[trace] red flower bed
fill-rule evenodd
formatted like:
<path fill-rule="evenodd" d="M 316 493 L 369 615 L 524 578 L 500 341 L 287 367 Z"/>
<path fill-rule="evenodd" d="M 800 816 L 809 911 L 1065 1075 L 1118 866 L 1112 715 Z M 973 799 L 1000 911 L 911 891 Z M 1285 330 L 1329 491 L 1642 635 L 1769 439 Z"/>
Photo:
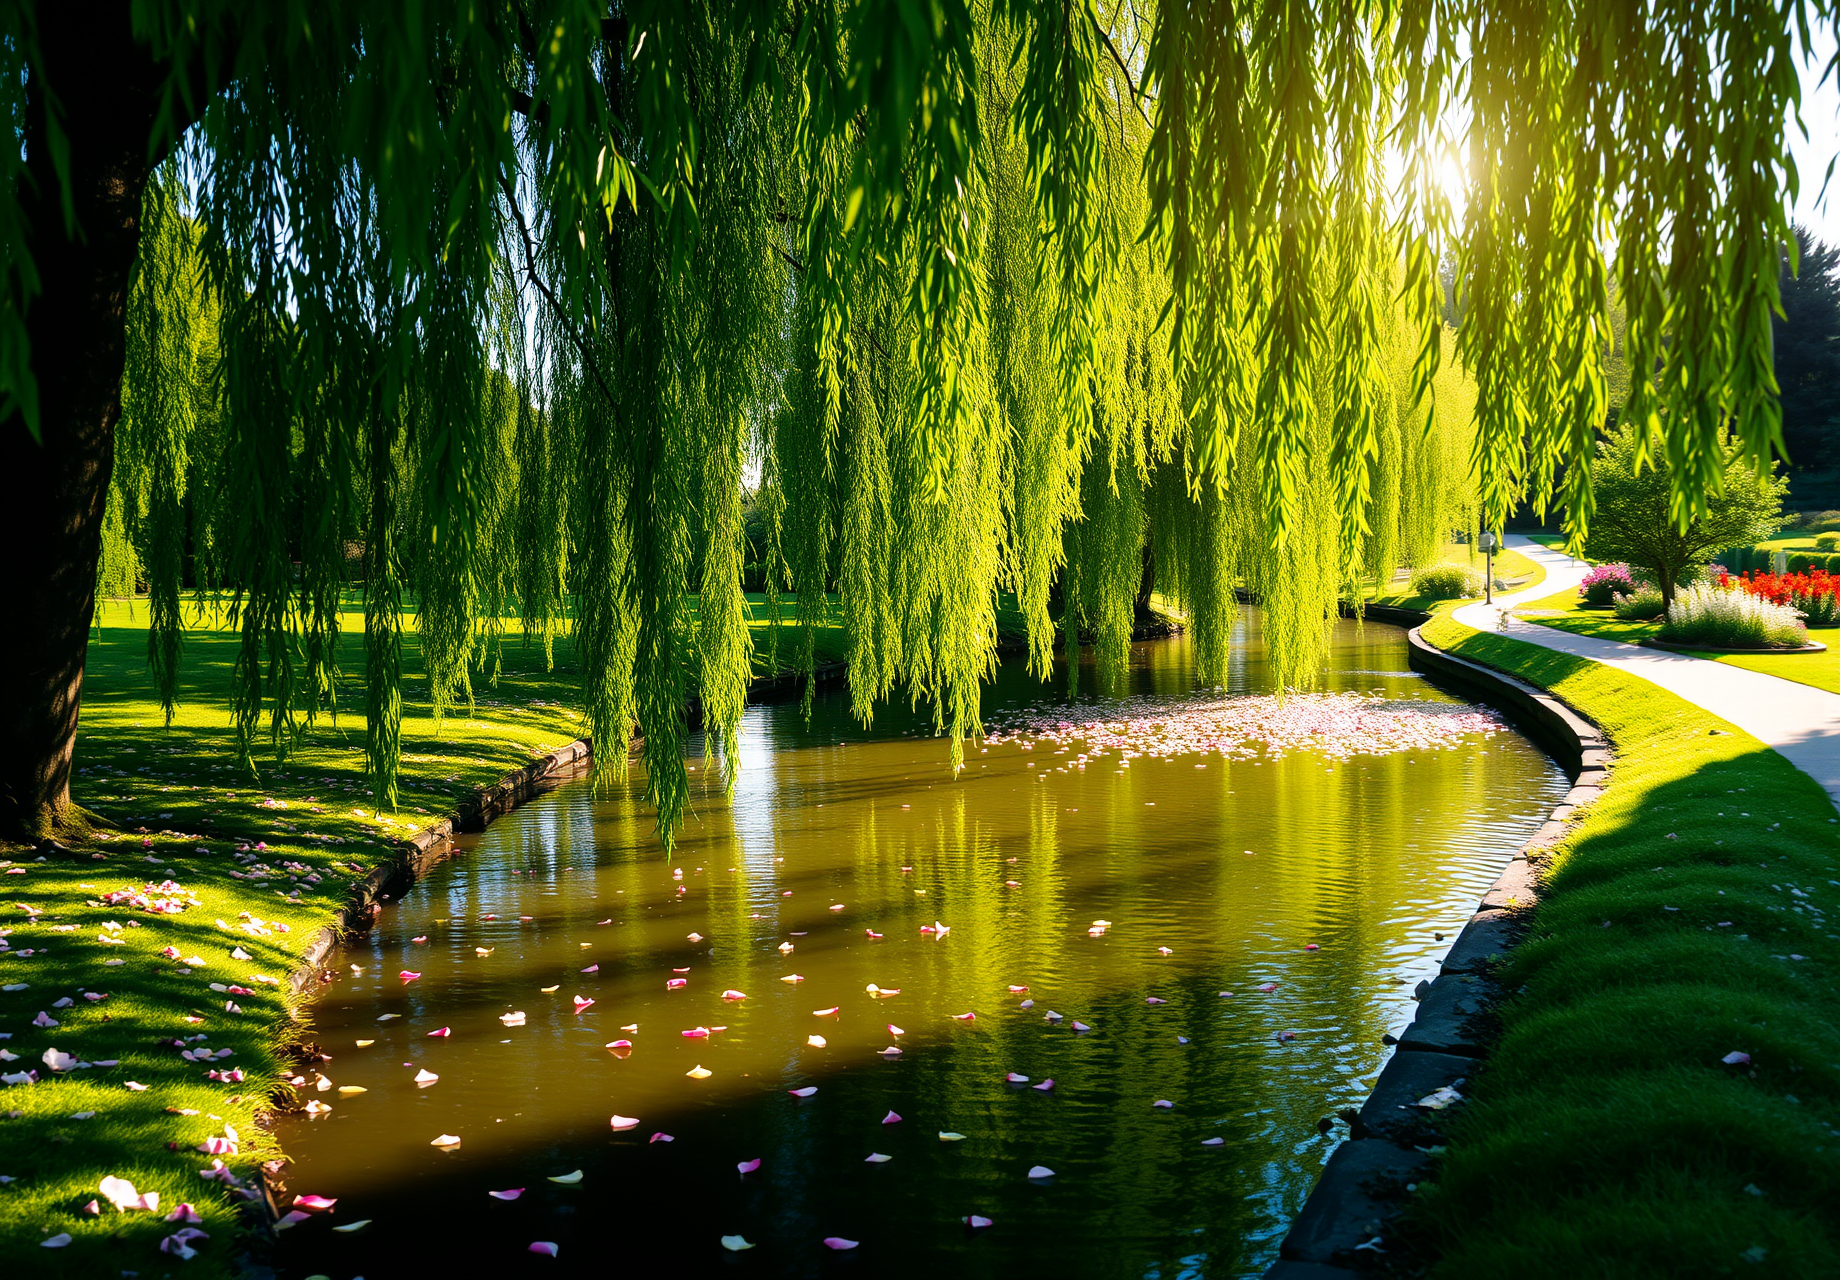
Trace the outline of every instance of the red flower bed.
<path fill-rule="evenodd" d="M 1735 587 L 1777 605 L 1785 605 L 1801 611 L 1811 625 L 1830 625 L 1840 622 L 1840 578 L 1832 577 L 1822 568 L 1806 572 L 1781 575 L 1747 571 L 1734 580 L 1727 573 L 1719 578 L 1720 587 Z"/>

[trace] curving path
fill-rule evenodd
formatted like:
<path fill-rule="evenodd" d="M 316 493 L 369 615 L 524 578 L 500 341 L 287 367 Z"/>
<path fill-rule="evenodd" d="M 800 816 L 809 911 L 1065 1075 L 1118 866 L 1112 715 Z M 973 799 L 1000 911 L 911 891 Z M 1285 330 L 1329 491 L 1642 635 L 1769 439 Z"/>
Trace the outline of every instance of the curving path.
<path fill-rule="evenodd" d="M 1546 568 L 1546 578 L 1538 585 L 1516 593 L 1497 595 L 1495 605 L 1473 604 L 1454 610 L 1452 617 L 1465 625 L 1610 665 L 1657 685 L 1714 714 L 1775 749 L 1797 767 L 1815 778 L 1840 807 L 1840 695 L 1767 675 L 1703 659 L 1570 633 L 1512 618 L 1512 607 L 1578 585 L 1588 567 L 1561 552 L 1548 549 L 1520 535 L 1507 535 L 1506 544 Z"/>

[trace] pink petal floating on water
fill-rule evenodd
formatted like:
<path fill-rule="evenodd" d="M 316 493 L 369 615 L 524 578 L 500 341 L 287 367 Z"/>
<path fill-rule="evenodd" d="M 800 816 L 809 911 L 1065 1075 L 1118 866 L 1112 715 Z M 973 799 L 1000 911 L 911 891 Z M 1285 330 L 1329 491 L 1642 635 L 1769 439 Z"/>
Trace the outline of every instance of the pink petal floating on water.
<path fill-rule="evenodd" d="M 710 1028 L 700 1026 L 695 1028 L 681 1032 L 682 1036 L 688 1038 L 707 1038 L 710 1034 Z"/>
<path fill-rule="evenodd" d="M 787 975 L 779 979 L 783 982 L 794 983 L 800 982 L 804 980 L 803 975 L 795 974 Z"/>
<path fill-rule="evenodd" d="M 1031 1086 L 1034 1090 L 1046 1092 L 1051 1091 L 1055 1088 L 1055 1082 L 1053 1078 L 1047 1078 Z"/>
<path fill-rule="evenodd" d="M 881 1123 L 885 1125 L 901 1122 L 902 1118 L 898 1113 L 890 1110 L 884 1118 Z"/>
<path fill-rule="evenodd" d="M 603 921 L 596 922 L 596 927 L 605 926 L 612 924 L 611 918 Z"/>
<path fill-rule="evenodd" d="M 279 1219 L 276 1224 L 277 1229 L 283 1230 L 288 1229 L 311 1219 L 310 1214 L 294 1209 Z"/>
<path fill-rule="evenodd" d="M 329 1198 L 314 1194 L 296 1195 L 293 1203 L 295 1207 L 315 1211 L 326 1211 L 332 1209 L 337 1202 L 337 1198 Z"/>
<path fill-rule="evenodd" d="M 830 906 L 829 910 L 835 912 L 839 912 L 845 909 L 845 904 L 834 904 Z"/>
<path fill-rule="evenodd" d="M 610 1121 L 611 1128 L 617 1131 L 629 1130 L 637 1126 L 640 1122 L 638 1118 L 630 1117 L 614 1114 Z"/>
<path fill-rule="evenodd" d="M 1031 1180 L 1035 1179 L 1048 1178 L 1055 1176 L 1054 1171 L 1043 1166 L 1038 1165 L 1030 1168 L 1026 1176 Z"/>
<path fill-rule="evenodd" d="M 1007 990 L 1011 993 L 1023 993 L 1029 991 L 1030 988 L 1026 985 L 1009 985 Z"/>
<path fill-rule="evenodd" d="M 1752 1060 L 1750 1054 L 1740 1051 L 1734 1051 L 1722 1057 L 1721 1062 L 1727 1065 L 1749 1065 Z"/>
<path fill-rule="evenodd" d="M 967 1012 L 965 1013 L 951 1016 L 954 1020 L 967 1021 L 975 1020 L 976 1016 L 974 1012 Z"/>
<path fill-rule="evenodd" d="M 412 938 L 412 943 L 419 944 L 425 944 L 428 940 L 427 935 Z"/>
<path fill-rule="evenodd" d="M 577 995 L 573 997 L 574 1013 L 579 1014 L 595 1003 L 595 1000 Z"/>
<path fill-rule="evenodd" d="M 673 968 L 672 972 L 678 974 L 684 974 L 690 972 L 690 967 L 684 967 L 682 968 Z"/>
<path fill-rule="evenodd" d="M 881 1056 L 893 1057 L 896 1056 L 901 1056 L 902 1051 L 898 1047 L 890 1046 L 878 1052 Z"/>
<path fill-rule="evenodd" d="M 726 1001 L 740 1001 L 747 999 L 746 994 L 738 990 L 730 989 L 722 993 L 721 998 Z"/>
<path fill-rule="evenodd" d="M 859 1242 L 840 1237 L 831 1236 L 823 1238 L 823 1243 L 829 1248 L 839 1251 L 846 1251 L 858 1248 Z"/>
<path fill-rule="evenodd" d="M 870 939 L 875 940 L 881 939 L 884 935 L 869 929 L 865 929 L 865 936 Z"/>
<path fill-rule="evenodd" d="M 648 1145 L 661 1142 L 666 1143 L 674 1142 L 674 1136 L 663 1132 L 655 1132 L 648 1140 Z"/>
<path fill-rule="evenodd" d="M 1266 983 L 1261 985 L 1257 988 L 1260 992 L 1267 993 L 1274 992 L 1279 984 L 1273 983 Z"/>
<path fill-rule="evenodd" d="M 683 988 L 687 986 L 687 979 L 683 978 L 672 978 L 667 980 L 667 990 L 673 990 Z"/>
<path fill-rule="evenodd" d="M 1159 1099 L 1152 1103 L 1153 1108 L 1162 1109 L 1172 1109 L 1174 1105 L 1173 1101 Z"/>
<path fill-rule="evenodd" d="M 971 1229 L 980 1229 L 989 1227 L 994 1224 L 991 1218 L 973 1214 L 962 1219 Z"/>
<path fill-rule="evenodd" d="M 83 1208 L 82 1212 L 90 1216 L 97 1216 L 101 1213 L 99 1202 L 93 1198 Z"/>
<path fill-rule="evenodd" d="M 1150 1005 L 1162 1005 L 1166 1003 L 1165 999 L 1153 996 L 1146 998 L 1146 1003 Z"/>
<path fill-rule="evenodd" d="M 492 1198 L 503 1201 L 516 1201 L 524 1192 L 524 1188 L 502 1190 L 492 1190 L 487 1193 Z"/>
<path fill-rule="evenodd" d="M 443 1027 L 426 1033 L 428 1037 L 434 1037 L 445 1038 L 450 1036 L 452 1030 L 448 1027 Z"/>
<path fill-rule="evenodd" d="M 431 1084 L 438 1081 L 439 1076 L 422 1068 L 414 1078 L 414 1082 L 420 1085 Z"/>
<path fill-rule="evenodd" d="M 1318 944 L 1313 943 L 1305 944 L 1303 949 L 1306 951 L 1314 951 L 1319 950 Z"/>
<path fill-rule="evenodd" d="M 887 1024 L 887 1030 L 893 1035 L 898 1037 L 905 1034 L 904 1030 L 893 1024 Z"/>
<path fill-rule="evenodd" d="M 829 1008 L 813 1011 L 814 1016 L 831 1016 L 838 1013 L 840 1007 L 833 1006 Z"/>
<path fill-rule="evenodd" d="M 529 1252 L 548 1256 L 553 1258 L 558 1256 L 558 1246 L 555 1242 L 537 1241 L 531 1243 L 528 1247 Z"/>
<path fill-rule="evenodd" d="M 418 979 L 423 975 L 419 972 L 411 971 L 405 969 L 399 973 L 399 977 L 405 985 Z"/>
<path fill-rule="evenodd" d="M 1157 951 L 1160 955 L 1167 956 L 1173 954 L 1173 950 L 1165 946 L 1157 947 Z"/>
<path fill-rule="evenodd" d="M 762 1162 L 760 1158 L 756 1158 L 738 1163 L 737 1168 L 740 1173 L 745 1175 L 756 1171 L 760 1168 Z"/>
<path fill-rule="evenodd" d="M 872 1153 L 865 1158 L 865 1162 L 877 1164 L 886 1163 L 892 1160 L 891 1156 L 880 1153 Z"/>
<path fill-rule="evenodd" d="M 1089 1026 L 1076 1020 L 1071 1025 L 1071 1029 L 1077 1033 L 1083 1033 L 1092 1030 Z"/>
<path fill-rule="evenodd" d="M 632 1049 L 632 1041 L 625 1039 L 618 1039 L 604 1046 L 610 1050 Z"/>
<path fill-rule="evenodd" d="M 588 974 L 597 973 L 599 968 L 598 964 L 594 964 L 580 970 L 581 973 Z"/>
<path fill-rule="evenodd" d="M 1022 1009 L 1032 1009 L 1034 1006 L 1034 1001 L 1031 999 L 1021 1001 L 1018 1007 Z"/>
<path fill-rule="evenodd" d="M 697 943 L 703 940 L 703 936 L 698 933 L 693 932 L 687 935 L 687 940 L 693 943 Z"/>
<path fill-rule="evenodd" d="M 53 1249 L 66 1247 L 71 1243 L 72 1237 L 67 1233 L 59 1233 L 41 1241 L 40 1247 Z"/>
<path fill-rule="evenodd" d="M 1044 1016 L 1044 1020 L 1053 1023 L 1060 1022 L 1064 1016 L 1055 1011 L 1049 1010 Z"/>
<path fill-rule="evenodd" d="M 1275 1039 L 1280 1043 L 1294 1040 L 1297 1036 L 1297 1032 L 1293 1030 L 1284 1030 L 1275 1033 Z"/>
<path fill-rule="evenodd" d="M 807 1086 L 788 1090 L 789 1095 L 799 1098 L 808 1098 L 814 1095 L 819 1090 L 814 1086 Z"/>
<path fill-rule="evenodd" d="M 1015 1072 L 1009 1072 L 1005 1078 L 1008 1083 L 1029 1083 L 1030 1076 Z"/>
<path fill-rule="evenodd" d="M 1209 1147 L 1220 1146 L 1224 1145 L 1224 1138 L 1214 1137 L 1202 1141 L 1201 1145 Z"/>

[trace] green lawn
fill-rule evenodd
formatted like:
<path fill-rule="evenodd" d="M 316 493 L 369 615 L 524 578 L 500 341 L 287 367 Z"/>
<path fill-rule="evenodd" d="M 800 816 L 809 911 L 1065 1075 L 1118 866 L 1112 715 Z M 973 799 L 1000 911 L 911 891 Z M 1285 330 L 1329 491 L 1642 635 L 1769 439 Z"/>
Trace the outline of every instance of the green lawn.
<path fill-rule="evenodd" d="M 1695 656 L 1751 670 L 1835 692 L 1840 692 L 1840 628 L 1820 628 L 1810 631 L 1810 638 L 1829 645 L 1827 652 L 1807 654 L 1719 654 L 1692 650 Z M 1621 621 L 1608 611 L 1582 610 L 1575 591 L 1567 591 L 1527 603 L 1516 610 L 1517 616 L 1524 613 L 1527 620 L 1573 633 L 1634 644 L 1659 633 L 1660 623 Z"/>
<path fill-rule="evenodd" d="M 429 712 L 414 634 L 407 634 L 402 801 L 397 812 L 379 814 L 363 775 L 362 616 L 346 615 L 340 714 L 314 725 L 285 763 L 258 758 L 256 773 L 236 763 L 227 707 L 236 636 L 203 624 L 186 635 L 180 712 L 166 728 L 145 669 L 145 604 L 110 603 L 102 610 L 90 650 L 73 798 L 123 829 L 70 858 L 40 863 L 34 850 L 0 846 L 0 986 L 0 1074 L 37 1069 L 42 1080 L 0 1090 L 0 1259 L 52 1263 L 62 1278 L 163 1274 L 170 1262 L 157 1243 L 180 1225 L 161 1220 L 179 1202 L 195 1204 L 205 1233 L 186 1275 L 228 1277 L 247 1225 L 231 1188 L 198 1176 L 214 1159 L 197 1148 L 235 1132 L 234 1153 L 220 1157 L 242 1184 L 255 1188 L 257 1163 L 278 1154 L 256 1118 L 293 1067 L 281 1053 L 292 1025 L 283 985 L 303 945 L 345 899 L 348 887 L 410 833 L 451 812 L 459 798 L 584 732 L 575 711 L 573 643 L 564 635 L 548 671 L 540 647 L 509 640 L 495 686 L 478 677 L 476 713 L 451 715 L 438 732 Z M 108 1174 L 160 1195 L 160 1212 L 83 1212 Z M 842 657 L 842 629 L 828 624 L 815 637 L 819 662 Z M 144 894 L 178 908 L 160 913 L 103 896 L 168 884 Z M 94 1065 L 54 1076 L 42 1059 L 52 1049 Z M 755 598 L 757 669 L 768 650 L 764 607 Z M 207 1063 L 184 1060 L 175 1040 L 222 1055 Z M 800 647 L 788 630 L 778 652 L 789 663 Z M 65 1233 L 72 1242 L 53 1255 L 41 1242 Z M 241 1071 L 245 1079 L 210 1080 L 212 1071 Z M 338 1107 L 338 1093 L 303 1095 Z"/>
<path fill-rule="evenodd" d="M 1410 1229 L 1441 1277 L 1542 1280 L 1553 1277 L 1840 1276 L 1840 1030 L 1836 1024 L 1840 947 L 1826 918 L 1840 892 L 1840 831 L 1831 802 L 1815 783 L 1762 744 L 1655 686 L 1596 664 L 1468 628 L 1441 616 L 1425 626 L 1426 638 L 1457 654 L 1511 671 L 1562 696 L 1609 732 L 1617 751 L 1610 789 L 1557 846 L 1531 938 L 1508 958 L 1502 1038 L 1473 1081 L 1434 1185 L 1422 1185 Z"/>
<path fill-rule="evenodd" d="M 1501 580 L 1515 583 L 1510 589 L 1517 591 L 1537 586 L 1546 577 L 1544 568 L 1521 553 L 1509 548 L 1503 548 L 1494 555 L 1495 576 Z M 1441 602 L 1435 598 L 1411 594 L 1409 580 L 1388 584 L 1385 594 L 1374 584 L 1370 583 L 1362 590 L 1365 603 L 1428 611 Z M 1482 573 L 1484 560 L 1479 553 L 1471 559 L 1467 544 L 1452 543 L 1446 546 L 1439 562 L 1459 564 L 1476 569 L 1478 576 Z"/>

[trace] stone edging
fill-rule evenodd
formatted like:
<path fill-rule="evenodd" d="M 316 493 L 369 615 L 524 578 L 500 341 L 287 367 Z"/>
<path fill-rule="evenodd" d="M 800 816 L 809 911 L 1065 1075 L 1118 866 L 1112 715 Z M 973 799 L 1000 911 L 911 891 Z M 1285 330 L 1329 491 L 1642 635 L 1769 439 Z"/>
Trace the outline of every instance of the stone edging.
<path fill-rule="evenodd" d="M 1773 656 L 1786 655 L 1809 654 L 1825 652 L 1828 646 L 1822 643 L 1813 641 L 1796 648 L 1751 648 L 1721 647 L 1670 642 L 1653 637 L 1648 637 L 1636 642 L 1641 646 L 1682 654 L 1711 653 L 1729 655 Z"/>
<path fill-rule="evenodd" d="M 1375 1245 L 1406 1202 L 1404 1187 L 1430 1174 L 1432 1159 L 1423 1148 L 1442 1142 L 1435 1128 L 1441 1111 L 1420 1106 L 1422 1100 L 1444 1088 L 1459 1089 L 1487 1051 L 1487 1028 L 1477 1024 L 1503 994 L 1490 978 L 1490 969 L 1523 932 L 1525 912 L 1539 897 L 1541 861 L 1577 810 L 1600 797 L 1609 780 L 1613 754 L 1602 730 L 1553 695 L 1507 674 L 1448 654 L 1426 642 L 1415 625 L 1408 635 L 1410 665 L 1465 687 L 1503 708 L 1573 774 L 1573 787 L 1485 894 L 1443 960 L 1438 978 L 1418 985 L 1418 1014 L 1395 1043 L 1395 1050 L 1359 1113 L 1344 1112 L 1351 1138 L 1336 1149 L 1280 1245 L 1280 1259 L 1265 1272 L 1265 1280 L 1348 1280 L 1360 1274 L 1361 1245 Z"/>

